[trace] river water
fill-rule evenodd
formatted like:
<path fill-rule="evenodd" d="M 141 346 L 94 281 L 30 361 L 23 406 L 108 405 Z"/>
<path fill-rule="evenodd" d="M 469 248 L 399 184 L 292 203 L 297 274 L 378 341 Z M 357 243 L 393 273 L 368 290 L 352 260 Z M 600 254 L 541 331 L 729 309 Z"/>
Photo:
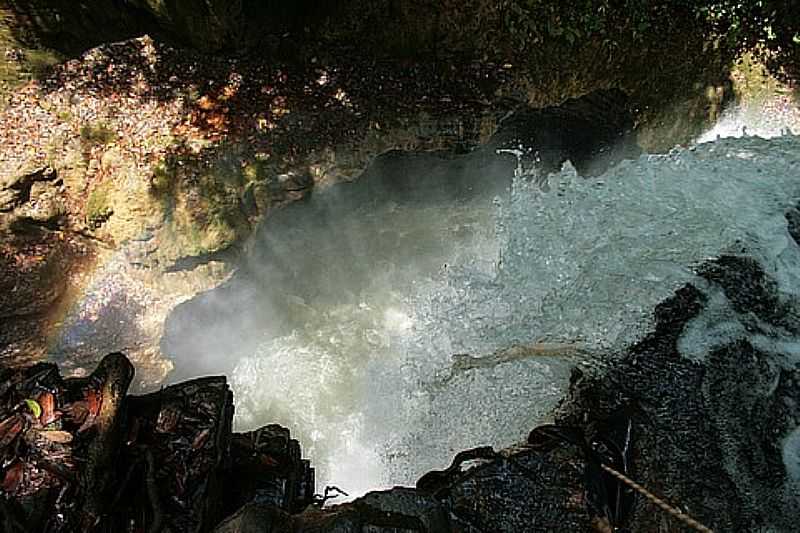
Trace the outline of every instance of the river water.
<path fill-rule="evenodd" d="M 244 431 L 269 423 L 288 425 L 317 469 L 319 488 L 332 483 L 354 496 L 372 489 L 412 483 L 425 471 L 447 467 L 456 452 L 480 445 L 507 446 L 524 439 L 529 430 L 543 422 L 564 393 L 572 367 L 607 365 L 620 350 L 649 331 L 654 306 L 688 281 L 703 286 L 692 267 L 745 243 L 788 295 L 800 291 L 800 252 L 787 233 L 784 213 L 800 201 L 800 139 L 785 133 L 795 122 L 768 122 L 764 131 L 734 108 L 691 148 L 624 162 L 599 177 L 581 178 L 569 165 L 544 183 L 519 170 L 513 154 L 478 153 L 460 157 L 390 154 L 379 159 L 357 182 L 327 189 L 268 218 L 253 241 L 241 269 L 226 286 L 205 295 L 176 318 L 183 333 L 168 346 L 192 365 L 181 377 L 224 371 L 230 374 L 236 402 L 235 429 Z M 699 357 L 705 348 L 738 331 L 734 323 L 725 321 L 694 330 L 681 344 L 686 357 Z"/>

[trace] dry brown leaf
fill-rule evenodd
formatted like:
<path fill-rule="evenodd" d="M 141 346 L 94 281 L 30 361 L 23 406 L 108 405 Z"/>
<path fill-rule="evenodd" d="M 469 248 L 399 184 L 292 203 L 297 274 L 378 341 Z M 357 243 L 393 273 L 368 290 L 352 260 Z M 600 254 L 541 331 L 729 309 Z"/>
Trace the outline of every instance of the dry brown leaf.
<path fill-rule="evenodd" d="M 24 463 L 17 461 L 12 466 L 7 469 L 1 485 L 2 489 L 5 493 L 14 493 L 22 480 L 24 471 Z"/>
<path fill-rule="evenodd" d="M 41 424 L 45 426 L 51 423 L 57 419 L 57 416 L 55 410 L 55 398 L 53 394 L 49 392 L 43 392 L 37 399 L 38 402 L 41 408 L 41 415 L 39 418 Z"/>
<path fill-rule="evenodd" d="M 69 432 L 57 430 L 53 430 L 49 431 L 43 431 L 38 434 L 50 441 L 55 443 L 66 444 L 72 442 L 73 436 Z"/>

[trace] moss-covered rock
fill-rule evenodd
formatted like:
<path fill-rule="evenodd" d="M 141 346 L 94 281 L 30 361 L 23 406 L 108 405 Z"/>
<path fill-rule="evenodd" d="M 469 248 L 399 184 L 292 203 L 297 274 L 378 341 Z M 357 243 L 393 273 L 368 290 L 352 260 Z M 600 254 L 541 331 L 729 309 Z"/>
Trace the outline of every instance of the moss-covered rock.
<path fill-rule="evenodd" d="M 109 182 L 105 182 L 100 184 L 89 194 L 86 205 L 86 217 L 87 223 L 96 228 L 103 224 L 113 213 L 113 208 L 110 197 L 113 192 L 113 188 Z"/>
<path fill-rule="evenodd" d="M 115 132 L 106 124 L 101 122 L 97 123 L 88 123 L 81 126 L 80 131 L 80 136 L 81 140 L 86 146 L 103 145 L 110 143 L 116 136 Z"/>

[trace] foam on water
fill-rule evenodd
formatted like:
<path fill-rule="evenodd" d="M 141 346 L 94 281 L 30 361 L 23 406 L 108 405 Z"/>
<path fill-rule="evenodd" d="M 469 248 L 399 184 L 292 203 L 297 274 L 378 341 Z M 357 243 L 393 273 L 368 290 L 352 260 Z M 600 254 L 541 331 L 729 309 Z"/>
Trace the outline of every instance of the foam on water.
<path fill-rule="evenodd" d="M 758 136 L 764 138 L 773 138 L 787 134 L 800 133 L 800 107 L 792 103 L 791 95 L 775 95 L 765 102 L 747 103 L 732 106 L 725 110 L 720 119 L 711 129 L 700 136 L 698 142 L 709 142 L 719 138 L 750 136 Z"/>
<path fill-rule="evenodd" d="M 800 251 L 788 234 L 784 213 L 800 200 L 800 139 L 789 136 L 767 140 L 756 138 L 727 139 L 662 156 L 646 156 L 620 165 L 599 178 L 583 179 L 570 168 L 550 178 L 548 191 L 521 177 L 514 180 L 509 196 L 477 198 L 469 205 L 440 205 L 426 212 L 409 209 L 391 219 L 393 233 L 412 233 L 423 226 L 444 236 L 440 249 L 423 252 L 427 262 L 439 268 L 418 269 L 414 260 L 415 249 L 397 240 L 395 255 L 409 257 L 384 264 L 362 281 L 357 299 L 334 307 L 299 298 L 295 332 L 265 341 L 258 352 L 240 362 L 231 378 L 237 399 L 237 427 L 244 430 L 275 420 L 292 428 L 319 470 L 320 484 L 333 483 L 352 494 L 399 483 L 411 483 L 428 469 L 445 467 L 457 451 L 480 445 L 504 446 L 518 441 L 544 419 L 564 392 L 573 365 L 591 363 L 592 356 L 549 355 L 502 359 L 472 368 L 455 369 L 451 355 L 463 353 L 484 357 L 512 345 L 539 342 L 575 343 L 606 358 L 638 339 L 650 328 L 653 308 L 688 281 L 709 292 L 711 305 L 686 331 L 680 346 L 686 358 L 702 359 L 708 348 L 744 331 L 723 294 L 712 292 L 692 269 L 702 261 L 746 248 L 778 282 L 782 294 L 795 296 L 800 289 Z M 788 354 L 800 354 L 796 338 L 761 336 L 752 340 L 757 346 Z M 357 254 L 342 260 L 370 263 L 371 243 L 364 237 Z M 785 457 L 794 458 L 795 436 L 788 438 Z M 457 236 L 471 212 L 469 238 Z"/>

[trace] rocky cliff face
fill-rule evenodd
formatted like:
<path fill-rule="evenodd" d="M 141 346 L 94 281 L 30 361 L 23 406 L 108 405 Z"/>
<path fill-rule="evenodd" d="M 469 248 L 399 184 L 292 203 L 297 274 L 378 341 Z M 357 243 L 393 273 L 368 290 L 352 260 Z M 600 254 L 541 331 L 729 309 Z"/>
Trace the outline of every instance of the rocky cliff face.
<path fill-rule="evenodd" d="M 677 47 L 670 69 L 659 70 L 677 84 L 642 78 L 638 65 L 649 58 L 598 49 L 579 55 L 558 39 L 521 60 L 502 30 L 507 13 L 481 0 L 470 3 L 307 1 L 286 6 L 281 2 L 105 1 L 73 3 L 15 0 L 3 12 L 3 31 L 72 53 L 102 42 L 115 41 L 148 32 L 192 48 L 178 49 L 146 36 L 99 46 L 63 64 L 9 96 L 0 127 L 0 214 L 3 236 L 1 266 L 8 280 L 2 314 L 13 326 L 2 331 L 2 359 L 8 363 L 70 352 L 75 373 L 84 372 L 106 352 L 124 348 L 143 369 L 138 378 L 144 386 L 158 384 L 170 367 L 157 348 L 166 315 L 180 302 L 223 281 L 257 224 L 274 209 L 308 195 L 313 188 L 355 179 L 376 156 L 392 149 L 469 151 L 488 142 L 504 117 L 529 105 L 539 109 L 615 87 L 629 96 L 625 103 L 589 101 L 588 107 L 515 118 L 506 125 L 538 119 L 550 127 L 567 122 L 573 125 L 546 138 L 550 169 L 564 160 L 565 141 L 586 140 L 579 123 L 589 115 L 594 124 L 615 113 L 634 109 L 634 120 L 643 120 L 687 85 L 699 81 L 698 117 L 711 117 L 724 90 L 709 103 L 704 86 L 717 82 L 725 58 L 706 56 L 700 39 L 657 39 L 658 55 Z M 34 51 L 7 46 L 6 59 L 23 65 Z M 684 77 L 685 56 L 713 66 Z M 210 56 L 197 52 L 258 51 L 247 56 Z M 80 341 L 88 331 L 92 339 L 106 339 L 93 347 Z M 77 305 L 86 289 L 95 296 Z M 363 46 L 358 51 L 351 46 L 356 35 Z M 613 120 L 612 134 L 622 127 Z"/>
<path fill-rule="evenodd" d="M 488 143 L 503 118 L 524 105 L 524 99 L 512 98 L 518 71 L 501 65 L 470 63 L 446 71 L 433 64 L 400 65 L 355 58 L 330 64 L 268 65 L 256 59 L 208 58 L 142 38 L 97 48 L 57 68 L 48 79 L 30 84 L 14 94 L 3 113 L 0 196 L 8 286 L 2 312 L 15 325 L 4 332 L 3 356 L 6 363 L 71 353 L 67 365 L 80 374 L 110 351 L 124 349 L 142 369 L 139 378 L 144 386 L 158 383 L 170 367 L 157 348 L 167 313 L 178 303 L 224 280 L 258 222 L 276 208 L 307 196 L 315 188 L 355 179 L 377 155 L 393 149 L 469 151 Z M 614 142 L 633 126 L 624 94 L 579 100 L 560 111 L 548 111 L 511 121 L 487 150 L 523 142 L 547 152 L 556 166 L 568 158 L 588 161 L 592 147 Z M 592 130 L 602 121 L 604 130 Z"/>

